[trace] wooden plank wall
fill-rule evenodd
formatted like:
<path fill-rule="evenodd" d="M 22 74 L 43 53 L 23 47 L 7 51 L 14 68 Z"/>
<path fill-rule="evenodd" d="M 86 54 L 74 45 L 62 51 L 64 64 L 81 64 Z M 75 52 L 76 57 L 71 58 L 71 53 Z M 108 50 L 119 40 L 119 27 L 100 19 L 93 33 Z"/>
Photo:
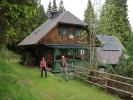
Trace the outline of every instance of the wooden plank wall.
<path fill-rule="evenodd" d="M 58 29 L 57 25 L 54 29 L 53 27 L 53 30 L 52 30 L 42 39 L 40 43 L 43 44 L 50 44 L 54 43 L 61 44 L 74 43 L 79 43 L 79 41 L 82 42 L 80 41 L 84 42 L 87 42 L 87 39 L 82 39 L 82 41 L 80 36 L 74 36 L 74 38 L 72 39 L 68 38 L 70 37 L 66 35 L 67 36 L 63 36 L 58 33 Z"/>

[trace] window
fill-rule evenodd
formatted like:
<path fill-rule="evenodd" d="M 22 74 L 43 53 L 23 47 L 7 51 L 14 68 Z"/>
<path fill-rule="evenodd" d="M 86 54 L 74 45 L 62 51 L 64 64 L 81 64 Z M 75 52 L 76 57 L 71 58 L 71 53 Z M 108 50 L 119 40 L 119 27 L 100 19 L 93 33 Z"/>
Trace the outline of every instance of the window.
<path fill-rule="evenodd" d="M 73 55 L 73 50 L 69 49 L 71 50 L 68 50 L 68 55 Z"/>
<path fill-rule="evenodd" d="M 85 50 L 83 49 L 80 50 L 80 55 L 84 55 L 85 54 Z"/>
<path fill-rule="evenodd" d="M 59 25 L 59 34 L 64 35 L 69 35 L 67 36 L 71 35 L 76 36 L 80 36 L 81 28 L 81 27 L 74 26 L 64 25 Z"/>
<path fill-rule="evenodd" d="M 68 31 L 67 27 L 64 26 L 60 26 L 59 29 L 59 33 L 62 35 L 67 35 L 67 29 Z"/>
<path fill-rule="evenodd" d="M 60 50 L 58 49 L 56 49 L 55 53 L 56 55 L 60 55 Z"/>
<path fill-rule="evenodd" d="M 70 27 L 69 27 L 67 36 L 68 35 L 74 35 L 74 29 Z"/>
<path fill-rule="evenodd" d="M 66 57 L 70 60 L 73 60 L 74 56 L 73 53 L 73 49 L 67 49 L 67 53 Z"/>
<path fill-rule="evenodd" d="M 75 32 L 75 36 L 80 36 L 80 32 L 81 30 L 80 29 L 76 29 Z"/>
<path fill-rule="evenodd" d="M 87 59 L 87 51 L 89 50 L 85 49 L 76 49 L 76 53 L 75 58 L 77 60 L 82 60 L 80 59 L 84 60 Z"/>

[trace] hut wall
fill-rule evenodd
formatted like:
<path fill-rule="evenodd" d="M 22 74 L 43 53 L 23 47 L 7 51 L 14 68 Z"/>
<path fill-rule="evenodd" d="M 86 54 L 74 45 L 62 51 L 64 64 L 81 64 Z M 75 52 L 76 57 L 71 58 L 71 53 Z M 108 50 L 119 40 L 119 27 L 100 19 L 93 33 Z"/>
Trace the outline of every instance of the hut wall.
<path fill-rule="evenodd" d="M 79 36 L 74 36 L 73 39 L 72 38 L 71 40 L 69 35 L 65 35 L 65 36 L 59 34 L 58 26 L 57 26 L 47 34 L 40 42 L 42 44 L 53 44 L 51 43 L 57 44 L 55 43 L 59 44 L 63 44 L 72 43 L 77 43 L 81 42 L 81 41 L 85 42 L 88 40 L 85 39 L 81 40 L 81 37 Z"/>

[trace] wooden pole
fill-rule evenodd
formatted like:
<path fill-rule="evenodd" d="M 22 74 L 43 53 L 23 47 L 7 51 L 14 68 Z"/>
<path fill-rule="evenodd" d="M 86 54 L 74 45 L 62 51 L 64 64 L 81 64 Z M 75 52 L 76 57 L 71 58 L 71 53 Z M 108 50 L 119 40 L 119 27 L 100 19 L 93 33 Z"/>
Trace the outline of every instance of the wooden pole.
<path fill-rule="evenodd" d="M 107 92 L 107 81 L 106 77 L 107 77 L 105 73 L 104 77 L 105 83 L 105 92 Z"/>

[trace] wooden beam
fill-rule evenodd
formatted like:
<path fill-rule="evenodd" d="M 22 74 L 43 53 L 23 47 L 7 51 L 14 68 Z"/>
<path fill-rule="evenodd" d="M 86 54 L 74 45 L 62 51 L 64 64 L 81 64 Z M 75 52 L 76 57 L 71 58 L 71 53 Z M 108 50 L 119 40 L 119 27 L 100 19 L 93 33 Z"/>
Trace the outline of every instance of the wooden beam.
<path fill-rule="evenodd" d="M 104 86 L 96 83 L 88 80 L 83 80 L 89 83 L 93 84 L 100 87 L 105 88 Z"/>
<path fill-rule="evenodd" d="M 104 87 L 109 88 L 113 90 L 117 91 L 128 94 L 132 96 L 133 94 L 133 93 L 119 89 L 115 88 L 110 86 L 104 85 Z"/>
<path fill-rule="evenodd" d="M 121 84 L 128 86 L 133 87 L 133 85 L 123 82 L 122 82 L 115 80 L 107 78 L 104 77 L 104 79 L 115 82 Z"/>
<path fill-rule="evenodd" d="M 133 81 L 133 78 L 126 77 L 115 74 L 108 73 L 104 72 L 105 74 L 114 76 L 128 80 L 129 80 Z"/>
<path fill-rule="evenodd" d="M 75 73 L 78 73 L 86 75 L 86 78 L 87 77 L 94 78 L 99 80 L 103 80 L 103 78 L 99 78 L 94 76 L 87 75 L 85 74 L 87 73 L 79 72 L 75 71 Z"/>
<path fill-rule="evenodd" d="M 77 77 L 79 78 L 86 82 L 93 84 L 97 86 L 99 86 L 103 88 L 106 88 L 104 86 L 91 81 L 87 80 L 86 79 L 79 76 Z"/>

